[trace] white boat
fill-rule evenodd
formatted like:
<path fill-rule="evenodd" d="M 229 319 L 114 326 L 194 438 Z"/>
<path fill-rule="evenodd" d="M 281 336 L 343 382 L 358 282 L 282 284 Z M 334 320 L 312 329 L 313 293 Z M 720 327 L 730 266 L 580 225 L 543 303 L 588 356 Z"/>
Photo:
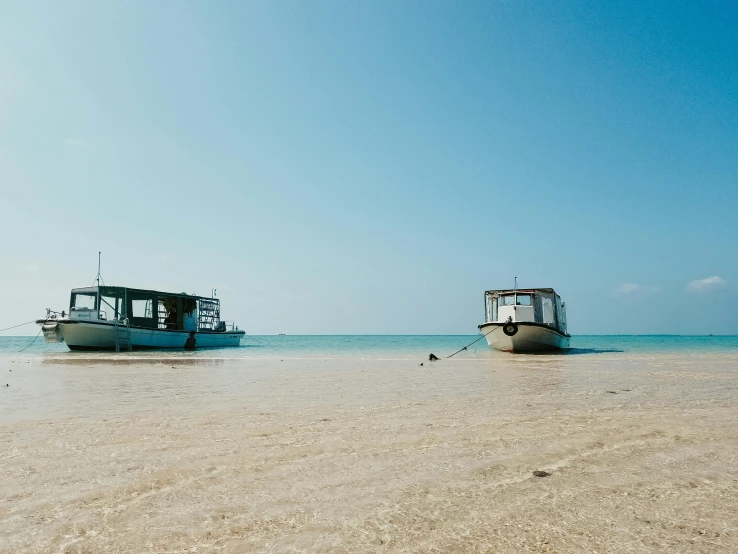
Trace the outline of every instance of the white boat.
<path fill-rule="evenodd" d="M 480 332 L 485 336 L 489 346 L 495 349 L 510 352 L 539 352 L 569 348 L 571 338 L 567 331 L 566 306 L 552 288 L 543 288 L 520 290 L 516 289 L 485 291 L 485 323 L 479 326 Z"/>
<path fill-rule="evenodd" d="M 184 348 L 189 337 L 194 337 L 196 348 L 238 346 L 246 333 L 233 324 L 229 325 L 220 319 L 220 300 L 213 297 L 209 298 L 181 293 L 171 293 L 115 286 L 100 286 L 72 289 L 68 313 L 47 311 L 47 318 L 37 320 L 47 342 L 65 342 L 71 350 L 121 350 L 171 348 Z"/>

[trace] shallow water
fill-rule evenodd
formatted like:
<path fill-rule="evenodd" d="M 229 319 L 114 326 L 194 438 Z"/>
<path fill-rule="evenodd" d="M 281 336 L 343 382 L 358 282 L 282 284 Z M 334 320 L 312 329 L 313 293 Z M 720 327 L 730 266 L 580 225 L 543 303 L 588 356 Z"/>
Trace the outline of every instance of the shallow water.
<path fill-rule="evenodd" d="M 629 339 L 581 342 L 575 355 L 511 355 L 478 348 L 435 363 L 425 361 L 428 351 L 451 353 L 475 337 L 347 340 L 344 350 L 321 354 L 336 337 L 319 346 L 279 348 L 283 336 L 261 346 L 221 351 L 79 355 L 62 351 L 0 355 L 0 374 L 10 386 L 0 389 L 0 552 L 245 552 L 347 551 L 356 552 L 595 552 L 733 552 L 738 541 L 738 429 L 734 423 L 738 396 L 738 356 L 732 343 L 706 341 L 700 349 L 655 347 L 673 339 L 653 339 L 648 348 Z M 376 349 L 377 340 L 398 340 L 402 349 Z M 552 474 L 541 479 L 532 475 L 539 469 Z"/>
<path fill-rule="evenodd" d="M 317 335 L 288 336 L 282 335 L 251 336 L 247 335 L 242 341 L 240 348 L 206 349 L 191 353 L 173 350 L 165 352 L 167 356 L 180 354 L 192 357 L 217 358 L 280 357 L 310 356 L 329 357 L 353 355 L 409 356 L 424 355 L 433 352 L 440 356 L 447 356 L 480 338 L 464 354 L 488 357 L 490 351 L 481 335 Z M 685 353 L 721 352 L 738 353 L 738 336 L 618 335 L 576 335 L 572 337 L 571 348 L 563 355 L 610 353 L 614 352 L 635 353 L 666 353 L 679 351 Z M 59 354 L 89 358 L 95 355 L 90 353 L 70 352 L 63 343 L 47 344 L 43 338 L 0 336 L 0 356 L 10 356 L 20 354 L 27 356 L 39 356 Z M 138 356 L 159 358 L 161 351 L 135 353 Z"/>

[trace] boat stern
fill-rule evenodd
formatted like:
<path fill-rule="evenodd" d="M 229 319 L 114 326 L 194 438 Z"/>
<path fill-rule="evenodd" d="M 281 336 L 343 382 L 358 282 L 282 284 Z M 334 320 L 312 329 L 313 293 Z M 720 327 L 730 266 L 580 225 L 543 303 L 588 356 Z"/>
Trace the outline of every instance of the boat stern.
<path fill-rule="evenodd" d="M 62 331 L 58 321 L 54 319 L 40 319 L 35 322 L 40 325 L 46 343 L 59 343 L 64 342 Z"/>
<path fill-rule="evenodd" d="M 36 320 L 36 324 L 40 326 L 46 343 L 59 343 L 64 342 L 62 327 L 58 324 L 67 319 L 65 311 L 55 312 L 49 309 L 47 309 L 46 317 Z"/>

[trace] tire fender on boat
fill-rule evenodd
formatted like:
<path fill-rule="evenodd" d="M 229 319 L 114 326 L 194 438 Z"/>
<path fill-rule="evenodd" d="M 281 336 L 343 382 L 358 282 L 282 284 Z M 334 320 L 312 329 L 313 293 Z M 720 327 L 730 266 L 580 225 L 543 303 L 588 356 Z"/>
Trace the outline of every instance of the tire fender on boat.
<path fill-rule="evenodd" d="M 503 333 L 506 335 L 511 337 L 515 335 L 518 331 L 518 327 L 515 323 L 511 322 L 507 322 L 503 327 Z"/>

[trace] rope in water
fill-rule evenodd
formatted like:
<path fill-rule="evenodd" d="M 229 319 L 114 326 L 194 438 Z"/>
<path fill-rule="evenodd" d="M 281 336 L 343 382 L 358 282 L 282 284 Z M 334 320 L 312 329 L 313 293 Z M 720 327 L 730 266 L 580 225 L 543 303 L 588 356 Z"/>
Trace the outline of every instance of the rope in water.
<path fill-rule="evenodd" d="M 33 340 L 24 348 L 19 351 L 19 353 L 24 351 L 34 344 L 37 339 L 40 335 L 43 329 L 40 329 L 39 332 Z"/>
<path fill-rule="evenodd" d="M 4 329 L 0 329 L 0 332 L 2 332 L 19 327 L 27 325 L 32 323 L 36 323 L 34 319 L 33 321 L 31 321 L 13 326 Z"/>
<path fill-rule="evenodd" d="M 253 340 L 262 345 L 263 345 L 263 342 L 256 338 L 245 333 L 244 336 L 246 338 L 252 339 Z"/>
<path fill-rule="evenodd" d="M 461 352 L 467 350 L 468 347 L 474 344 L 483 338 L 495 331 L 498 327 L 493 327 L 493 329 L 488 332 L 484 334 L 483 334 L 472 342 L 450 355 L 446 357 L 447 359 L 452 357 Z"/>

